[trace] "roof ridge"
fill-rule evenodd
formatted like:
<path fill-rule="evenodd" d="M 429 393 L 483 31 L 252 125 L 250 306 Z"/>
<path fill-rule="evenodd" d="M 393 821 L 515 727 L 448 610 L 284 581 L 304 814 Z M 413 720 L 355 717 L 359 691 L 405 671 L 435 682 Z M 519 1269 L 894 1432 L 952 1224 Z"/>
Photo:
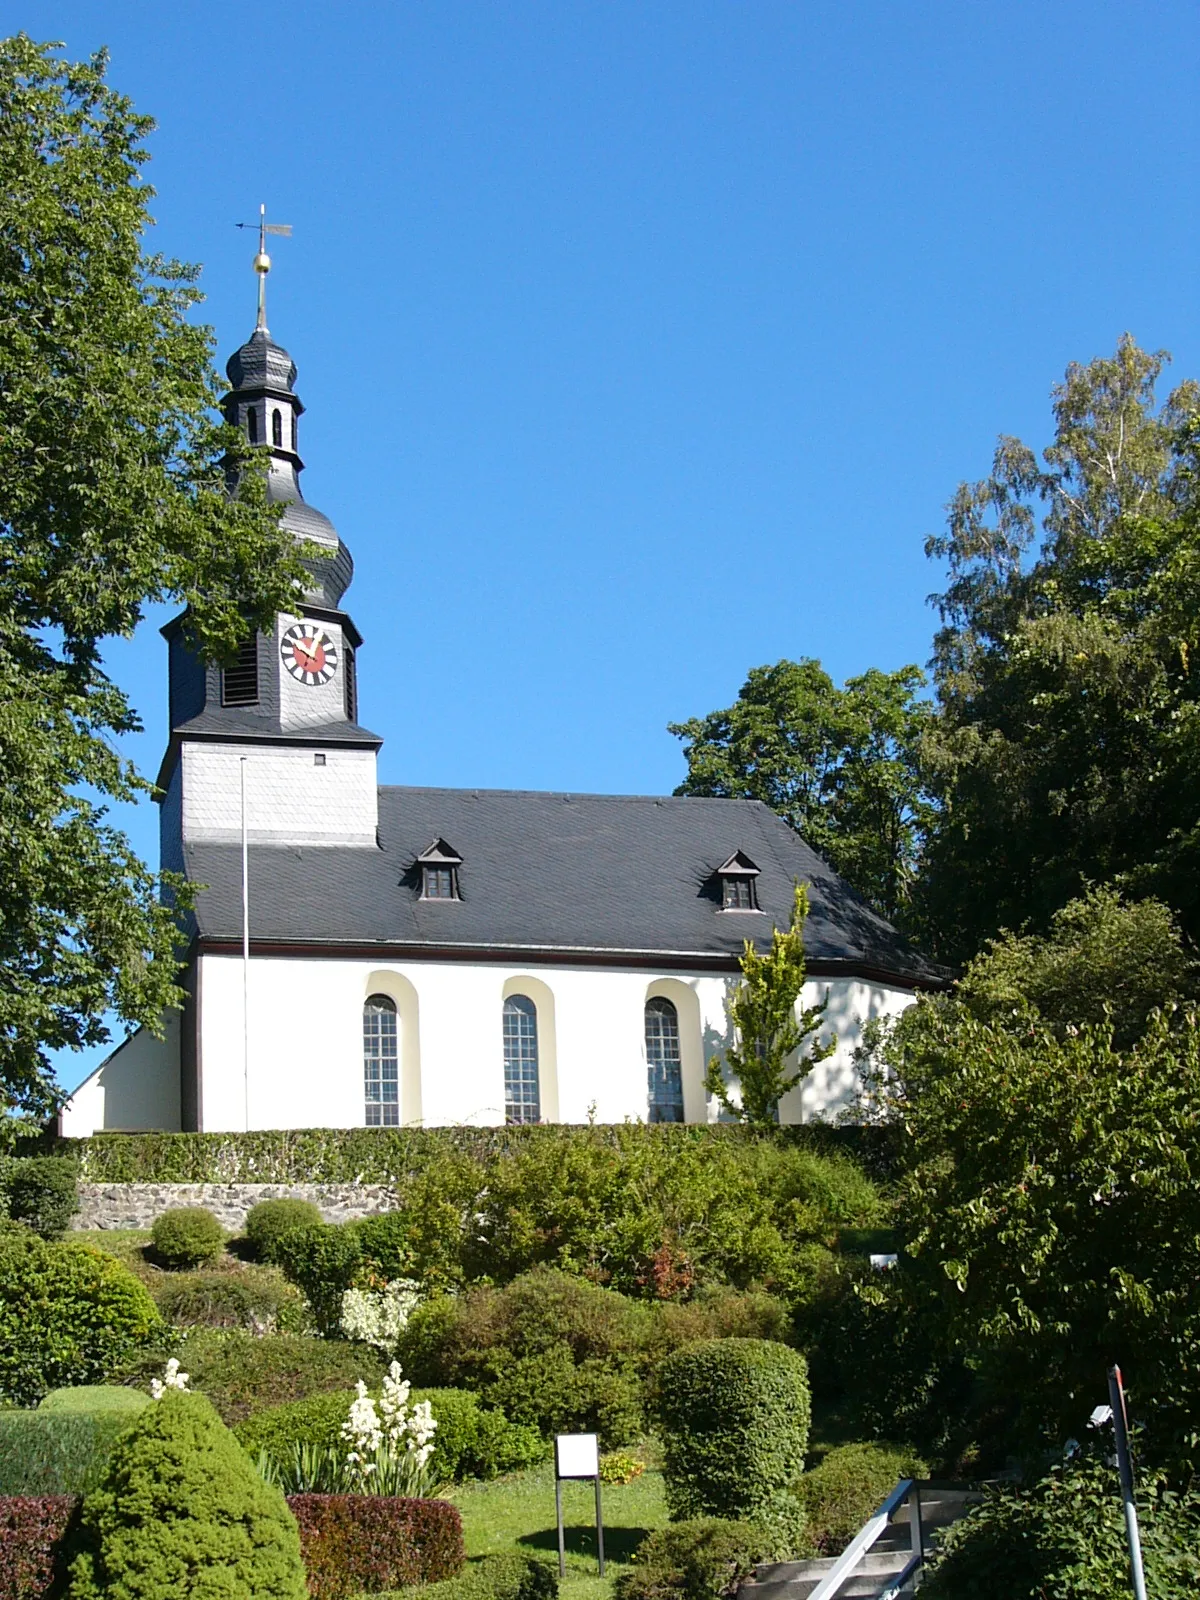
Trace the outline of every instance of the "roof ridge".
<path fill-rule="evenodd" d="M 721 797 L 636 794 L 571 790 L 550 790 L 495 787 L 480 785 L 423 785 L 379 784 L 380 791 L 414 794 L 442 794 L 529 797 L 575 801 L 609 801 L 675 804 L 717 803 L 727 805 L 741 805 L 770 810 L 762 801 L 741 797 Z"/>

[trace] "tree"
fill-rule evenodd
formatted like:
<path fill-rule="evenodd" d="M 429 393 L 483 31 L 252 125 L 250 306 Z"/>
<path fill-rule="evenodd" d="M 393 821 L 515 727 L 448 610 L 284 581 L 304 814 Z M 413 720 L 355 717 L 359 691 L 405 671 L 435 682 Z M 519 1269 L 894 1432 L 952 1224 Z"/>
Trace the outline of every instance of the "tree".
<path fill-rule="evenodd" d="M 149 601 L 182 601 L 193 641 L 210 658 L 227 658 L 245 632 L 291 604 L 302 572 L 293 546 L 237 433 L 216 421 L 212 331 L 187 320 L 199 296 L 196 269 L 142 251 L 153 190 L 139 180 L 152 123 L 106 83 L 106 56 L 70 64 L 22 34 L 0 42 L 0 750 L 0 882 L 0 1100 L 38 1118 L 60 1103 L 47 1050 L 104 1043 L 109 1009 L 127 1023 L 157 1027 L 164 1008 L 179 1002 L 176 921 L 156 879 L 106 819 L 106 802 L 144 795 L 151 787 L 114 748 L 113 739 L 139 727 L 135 709 L 102 669 L 103 641 L 132 633 Z"/>
<path fill-rule="evenodd" d="M 817 1032 L 827 1006 L 827 999 L 796 1014 L 796 1003 L 803 989 L 806 971 L 803 930 L 809 907 L 806 887 L 796 884 L 791 924 L 787 931 L 773 929 L 771 949 L 761 955 L 747 939 L 740 962 L 743 979 L 730 1004 L 729 1015 L 736 1036 L 725 1052 L 725 1064 L 738 1084 L 738 1096 L 733 1095 L 718 1057 L 710 1059 L 704 1087 L 732 1117 L 757 1127 L 778 1124 L 780 1099 L 836 1048 L 836 1040 L 813 1041 L 806 1055 L 797 1055 L 806 1041 Z"/>
<path fill-rule="evenodd" d="M 689 774 L 675 794 L 759 799 L 781 815 L 885 917 L 903 922 L 930 809 L 918 761 L 920 742 L 931 708 L 917 698 L 926 680 L 914 665 L 890 674 L 872 669 L 837 688 L 818 662 L 808 658 L 752 669 L 733 707 L 668 726 L 684 742 Z"/>
<path fill-rule="evenodd" d="M 1166 355 L 1146 353 L 1126 334 L 1113 357 L 1071 367 L 1054 393 L 1055 436 L 1041 463 L 1020 440 L 1001 438 L 988 479 L 960 486 L 949 506 L 947 534 L 929 541 L 927 551 L 950 567 L 933 659 L 939 708 L 921 748 L 929 781 L 940 803 L 930 832 L 919 893 L 921 919 L 939 956 L 966 960 L 1004 926 L 1045 931 L 1054 912 L 1092 883 L 1111 881 L 1138 892 L 1159 894 L 1181 913 L 1190 932 L 1200 931 L 1200 609 L 1200 502 L 1197 495 L 1200 388 L 1185 382 L 1159 407 L 1154 394 Z"/>
<path fill-rule="evenodd" d="M 1136 1412 L 1145 1425 L 1143 1457 L 1185 1482 L 1200 1465 L 1200 1383 L 1196 1361 L 1200 1332 L 1200 1011 L 1176 998 L 1194 985 L 1194 969 L 1162 907 L 1123 906 L 1108 894 L 1065 908 L 1048 938 L 1002 939 L 970 965 L 955 993 L 925 998 L 876 1034 L 876 1107 L 904 1129 L 898 1217 L 906 1252 L 894 1286 L 893 1314 L 934 1344 L 929 1359 L 958 1360 L 975 1376 L 974 1409 L 1012 1450 L 1059 1449 L 1068 1436 L 1082 1437 L 1092 1407 L 1103 1399 L 1106 1368 L 1118 1361 L 1130 1382 Z M 1150 925 L 1167 969 L 1156 979 L 1148 963 L 1136 972 L 1127 996 L 1108 986 L 1120 950 L 1135 947 Z"/>

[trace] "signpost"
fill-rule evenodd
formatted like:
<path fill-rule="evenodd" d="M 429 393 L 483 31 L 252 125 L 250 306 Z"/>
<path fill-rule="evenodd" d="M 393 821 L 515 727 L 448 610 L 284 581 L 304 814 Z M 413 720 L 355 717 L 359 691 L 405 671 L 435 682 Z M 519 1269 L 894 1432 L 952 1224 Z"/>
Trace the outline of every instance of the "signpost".
<path fill-rule="evenodd" d="M 565 1553 L 562 1499 L 562 1481 L 567 1480 L 583 1480 L 590 1479 L 594 1481 L 599 1564 L 599 1575 L 604 1576 L 605 1566 L 598 1442 L 596 1434 L 556 1435 L 555 1444 L 555 1485 L 560 1579 L 565 1577 Z"/>
<path fill-rule="evenodd" d="M 1109 1369 L 1108 1380 L 1120 1480 L 1123 1500 L 1133 1588 L 1137 1600 L 1147 1600 L 1134 1492 L 1123 1381 L 1119 1366 L 1114 1366 Z"/>

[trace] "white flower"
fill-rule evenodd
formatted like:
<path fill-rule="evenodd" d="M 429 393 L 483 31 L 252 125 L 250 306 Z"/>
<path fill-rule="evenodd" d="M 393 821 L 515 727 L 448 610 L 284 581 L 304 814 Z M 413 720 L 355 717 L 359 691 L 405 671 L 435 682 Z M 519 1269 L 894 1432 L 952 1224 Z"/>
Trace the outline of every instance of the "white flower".
<path fill-rule="evenodd" d="M 389 1283 L 379 1292 L 351 1289 L 343 1294 L 341 1313 L 341 1331 L 349 1338 L 367 1342 L 385 1350 L 393 1350 L 412 1312 L 421 1299 L 419 1285 L 411 1280 L 399 1279 Z"/>
<path fill-rule="evenodd" d="M 173 1357 L 168 1362 L 162 1379 L 152 1379 L 150 1385 L 151 1396 L 155 1400 L 160 1400 L 168 1389 L 176 1389 L 188 1393 L 189 1373 L 181 1372 L 179 1360 Z"/>

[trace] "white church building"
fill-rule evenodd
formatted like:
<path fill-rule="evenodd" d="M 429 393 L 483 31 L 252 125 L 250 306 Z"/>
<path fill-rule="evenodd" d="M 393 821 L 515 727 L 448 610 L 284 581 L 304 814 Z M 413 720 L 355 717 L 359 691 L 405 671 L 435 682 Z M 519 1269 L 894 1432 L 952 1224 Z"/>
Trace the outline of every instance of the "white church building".
<path fill-rule="evenodd" d="M 332 523 L 302 499 L 295 364 L 270 335 L 260 310 L 259 327 L 228 363 L 227 418 L 269 450 L 270 492 L 295 535 L 322 548 L 301 604 L 245 644 L 235 664 L 208 667 L 189 651 L 179 618 L 169 626 L 170 734 L 160 773 L 162 862 L 200 886 L 188 933 L 184 1009 L 168 1017 L 164 1039 L 136 1031 L 76 1091 L 59 1122 L 67 1137 L 107 1130 L 202 1130 L 548 1122 L 713 1121 L 719 1109 L 704 1093 L 705 1064 L 731 1041 L 727 1008 L 745 938 L 763 946 L 789 918 L 795 881 L 809 885 L 808 981 L 798 1005 L 829 999 L 823 1032 L 838 1045 L 780 1105 L 785 1123 L 830 1116 L 854 1097 L 854 1053 L 867 1018 L 898 1012 L 939 976 L 775 814 L 757 801 L 379 786 L 379 738 L 358 721 L 359 633 L 342 604 L 354 564 Z"/>

